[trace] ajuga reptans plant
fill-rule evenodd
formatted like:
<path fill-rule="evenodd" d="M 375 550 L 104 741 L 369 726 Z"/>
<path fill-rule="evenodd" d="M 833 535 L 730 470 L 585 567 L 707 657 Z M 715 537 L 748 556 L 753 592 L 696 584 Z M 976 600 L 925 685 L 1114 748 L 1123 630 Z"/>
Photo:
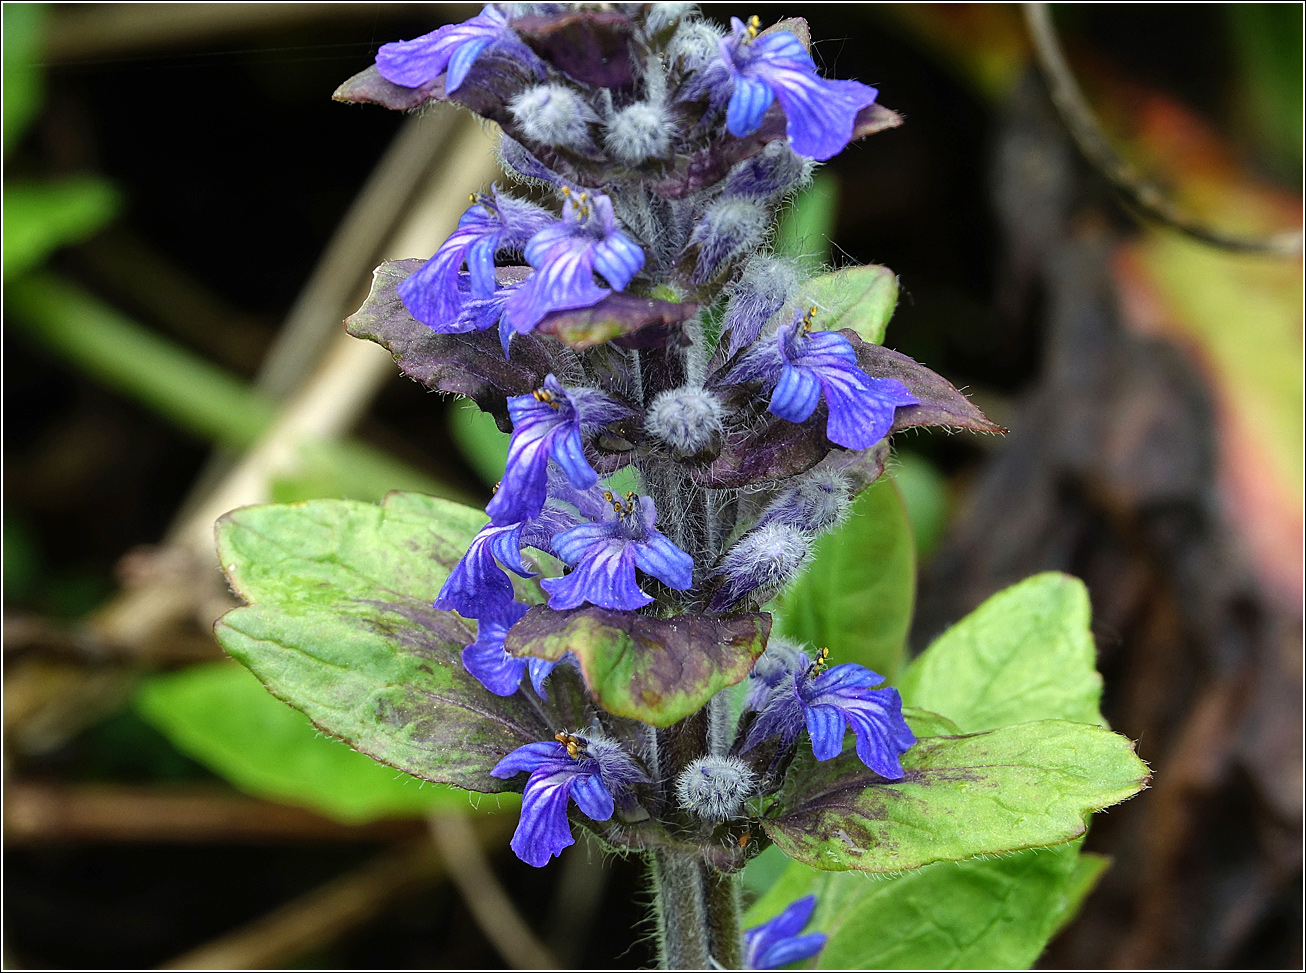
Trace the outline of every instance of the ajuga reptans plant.
<path fill-rule="evenodd" d="M 804 21 L 711 23 L 687 3 L 651 4 L 492 4 L 468 21 L 380 47 L 375 65 L 343 84 L 335 97 L 407 111 L 448 100 L 498 124 L 505 182 L 473 196 L 455 231 L 432 257 L 383 264 L 365 306 L 348 321 L 351 333 L 385 344 L 406 374 L 433 389 L 469 398 L 511 436 L 505 470 L 484 515 L 402 498 L 367 516 L 368 530 L 429 529 L 403 547 L 439 570 L 439 588 L 399 601 L 355 596 L 325 609 L 351 621 L 351 648 L 310 648 L 338 659 L 309 695 L 261 656 L 248 614 L 218 630 L 227 648 L 328 731 L 414 775 L 485 792 L 520 790 L 523 804 L 511 848 L 527 864 L 544 867 L 587 829 L 604 849 L 648 857 L 664 966 L 770 968 L 816 954 L 826 937 L 804 931 L 816 905 L 808 896 L 744 935 L 736 875 L 769 843 L 817 867 L 890 871 L 1074 838 L 1086 812 L 1127 795 L 1085 797 L 1030 839 L 919 839 L 904 843 L 877 828 L 926 784 L 961 801 L 982 785 L 947 788 L 945 781 L 982 780 L 971 741 L 937 716 L 909 727 L 899 692 L 871 669 L 776 635 L 765 606 L 805 570 L 819 537 L 841 527 L 855 498 L 884 472 L 892 434 L 919 425 L 1002 432 L 944 379 L 879 343 L 884 328 L 859 311 L 864 267 L 815 276 L 771 249 L 778 207 L 810 182 L 814 167 L 859 139 L 901 124 L 869 85 L 819 74 Z M 259 600 L 236 563 L 251 558 L 220 531 L 221 550 L 238 591 Z M 350 680 L 366 665 L 391 665 L 387 651 L 411 666 L 380 681 Z"/>

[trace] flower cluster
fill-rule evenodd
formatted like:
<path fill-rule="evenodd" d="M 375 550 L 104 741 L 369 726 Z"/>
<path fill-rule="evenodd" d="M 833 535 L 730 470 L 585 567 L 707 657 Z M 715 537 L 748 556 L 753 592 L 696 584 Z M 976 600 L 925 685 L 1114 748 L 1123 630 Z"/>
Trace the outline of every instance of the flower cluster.
<path fill-rule="evenodd" d="M 800 266 L 767 248 L 778 205 L 851 141 L 898 122 L 866 84 L 821 78 L 808 51 L 805 24 L 732 20 L 729 32 L 702 18 L 689 3 L 603 5 L 491 4 L 471 20 L 380 48 L 375 66 L 344 85 L 337 97 L 409 109 L 430 101 L 454 101 L 499 125 L 503 170 L 524 188 L 519 197 L 498 186 L 474 198 L 452 235 L 425 264 L 397 263 L 363 311 L 388 318 L 375 332 L 412 375 L 443 391 L 468 395 L 512 433 L 505 469 L 480 530 L 438 594 L 434 606 L 477 623 L 462 662 L 488 692 L 539 706 L 562 658 L 579 665 L 589 691 L 585 732 L 564 730 L 504 754 L 491 773 L 504 781 L 528 772 L 514 851 L 531 865 L 542 865 L 573 841 L 567 813 L 574 803 L 577 823 L 653 821 L 629 847 L 649 847 L 650 835 L 730 836 L 730 847 L 748 848 L 748 833 L 735 834 L 780 787 L 775 772 L 808 740 L 818 761 L 839 756 L 850 728 L 856 757 L 887 782 L 903 778 L 901 755 L 915 743 L 896 693 L 874 672 L 775 638 L 762 654 L 770 622 L 759 609 L 803 570 L 817 538 L 841 523 L 855 495 L 883 470 L 887 436 L 905 426 L 980 423 L 981 417 L 940 377 L 851 331 L 821 328 L 833 311 L 810 297 Z M 612 710 L 594 684 L 616 665 L 575 632 L 625 632 L 614 644 L 636 683 L 650 673 L 665 679 L 629 706 L 700 690 L 710 718 L 663 731 Z M 822 936 L 799 936 L 812 907 L 802 902 L 748 935 L 747 962 L 761 969 L 814 953 Z M 672 641 L 742 619 L 760 638 L 750 655 L 719 644 L 673 648 Z M 743 680 L 754 658 L 744 716 L 731 742 L 721 671 Z"/>

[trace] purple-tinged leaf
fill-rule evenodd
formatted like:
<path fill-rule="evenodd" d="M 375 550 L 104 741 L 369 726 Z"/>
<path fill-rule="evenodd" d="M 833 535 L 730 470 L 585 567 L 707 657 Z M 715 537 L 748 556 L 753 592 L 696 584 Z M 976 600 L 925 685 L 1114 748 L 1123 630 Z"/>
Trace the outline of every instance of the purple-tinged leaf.
<path fill-rule="evenodd" d="M 332 95 L 333 101 L 376 104 L 394 110 L 406 111 L 418 108 L 429 100 L 444 100 L 443 79 L 438 79 L 416 88 L 409 88 L 395 84 L 382 77 L 375 63 L 342 83 Z"/>
<path fill-rule="evenodd" d="M 768 415 L 761 420 L 762 424 L 748 431 L 729 433 L 720 454 L 709 464 L 690 471 L 696 484 L 707 489 L 733 489 L 764 481 L 783 479 L 803 473 L 815 466 L 833 449 L 825 434 L 826 407 L 822 403 L 807 422 L 795 423 Z"/>
<path fill-rule="evenodd" d="M 787 118 L 777 103 L 768 109 L 759 128 L 744 138 L 725 138 L 691 155 L 670 172 L 648 184 L 652 191 L 666 198 L 680 198 L 721 180 L 734 165 L 757 154 L 770 142 L 787 137 Z M 898 114 L 878 104 L 873 104 L 859 111 L 854 122 L 851 141 L 901 125 L 903 120 Z"/>
<path fill-rule="evenodd" d="M 917 405 L 898 407 L 891 433 L 918 426 L 943 426 L 1004 435 L 1008 430 L 989 419 L 959 391 L 939 375 L 905 355 L 880 346 L 866 343 L 851 329 L 843 329 L 841 333 L 850 340 L 856 351 L 859 365 L 871 378 L 888 378 L 898 380 L 921 402 Z"/>
<path fill-rule="evenodd" d="M 430 101 L 449 101 L 459 104 L 484 117 L 501 124 L 511 122 L 502 96 L 488 87 L 497 85 L 506 93 L 514 89 L 511 79 L 520 73 L 520 66 L 508 58 L 496 55 L 487 55 L 471 72 L 452 97 L 446 93 L 444 74 L 415 88 L 397 85 L 382 76 L 375 64 L 349 78 L 334 91 L 333 101 L 376 104 L 394 110 L 406 111 L 418 108 Z"/>
<path fill-rule="evenodd" d="M 610 341 L 627 348 L 644 348 L 683 343 L 683 323 L 697 313 L 698 305 L 691 303 L 674 303 L 622 292 L 615 292 L 591 307 L 553 312 L 545 316 L 536 328 L 538 332 L 551 335 L 573 349 L 582 350 Z"/>
<path fill-rule="evenodd" d="M 788 771 L 775 814 L 762 820 L 765 831 L 788 856 L 823 870 L 895 872 L 941 862 L 1067 843 L 1085 833 L 1087 814 L 1127 799 L 1146 786 L 1150 775 L 1129 740 L 1100 726 L 1049 720 L 1010 726 L 980 734 L 926 737 L 902 756 L 904 779 L 890 783 L 865 767 L 851 750 L 823 763 L 801 755 Z"/>
<path fill-rule="evenodd" d="M 811 46 L 810 29 L 806 19 L 801 17 L 784 18 L 761 32 L 759 36 L 765 36 L 780 32 L 787 32 L 792 34 L 797 38 L 804 48 L 810 50 Z"/>
<path fill-rule="evenodd" d="M 511 27 L 540 56 L 576 81 L 608 88 L 623 87 L 633 81 L 633 66 L 629 50 L 633 26 L 629 16 L 615 11 L 583 10 L 556 15 L 531 15 L 512 20 Z"/>
<path fill-rule="evenodd" d="M 396 292 L 399 284 L 423 265 L 421 258 L 386 262 L 375 270 L 372 290 L 361 308 L 345 322 L 350 335 L 378 342 L 391 352 L 404 375 L 432 389 L 470 397 L 482 410 L 493 415 L 503 431 L 511 431 L 505 400 L 510 396 L 526 394 L 539 387 L 548 373 L 568 373 L 572 353 L 532 334 L 514 336 L 510 347 L 511 359 L 505 359 L 496 328 L 463 334 L 440 334 L 413 318 Z M 502 282 L 521 272 L 521 268 L 502 268 L 497 272 Z"/>
<path fill-rule="evenodd" d="M 395 493 L 380 506 L 351 501 L 326 500 L 242 508 L 221 518 L 217 530 L 219 557 L 233 589 L 251 605 L 227 613 L 214 629 L 225 650 L 251 669 L 276 696 L 302 711 L 321 729 L 374 758 L 420 778 L 490 793 L 516 787 L 489 774 L 501 758 L 523 744 L 549 738 L 560 728 L 577 725 L 584 719 L 583 686 L 562 669 L 551 678 L 547 703 L 524 690 L 506 698 L 491 695 L 463 668 L 460 650 L 475 637 L 471 624 L 453 614 L 432 609 L 432 599 L 485 517 L 481 512 L 436 498 Z"/>
<path fill-rule="evenodd" d="M 590 694 L 606 711 L 661 727 L 670 725 L 698 711 L 719 690 L 742 681 L 764 648 L 771 628 L 771 615 L 756 613 L 720 618 L 690 614 L 661 618 L 589 607 L 561 613 L 540 605 L 530 610 L 510 631 L 504 644 L 509 654 L 559 660 L 569 651 L 577 657 Z"/>

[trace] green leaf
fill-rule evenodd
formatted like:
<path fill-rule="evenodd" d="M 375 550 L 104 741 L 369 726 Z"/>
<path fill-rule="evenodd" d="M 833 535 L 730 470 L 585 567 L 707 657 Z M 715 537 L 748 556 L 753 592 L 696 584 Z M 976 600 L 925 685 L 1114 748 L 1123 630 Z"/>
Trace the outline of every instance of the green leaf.
<path fill-rule="evenodd" d="M 947 480 L 931 461 L 913 452 L 897 450 L 891 476 L 900 493 L 915 540 L 918 559 L 928 558 L 941 543 L 948 518 L 950 502 Z"/>
<path fill-rule="evenodd" d="M 1079 855 L 1080 841 L 1059 847 L 1027 850 L 995 859 L 937 863 L 910 872 L 874 879 L 848 873 L 819 872 L 794 862 L 767 895 L 747 913 L 746 926 L 766 921 L 793 901 L 810 893 L 817 897 L 816 911 L 807 932 L 824 931 L 829 938 L 816 963 L 822 969 L 1026 969 L 1032 966 L 1058 928 L 1061 917 L 1073 911 L 1083 893 L 1080 862 L 1098 857 Z"/>
<path fill-rule="evenodd" d="M 775 242 L 776 252 L 798 257 L 810 272 L 818 272 L 828 259 L 831 246 L 830 238 L 836 222 L 839 187 L 837 178 L 830 172 L 820 172 L 813 180 L 810 186 L 797 195 L 780 219 Z"/>
<path fill-rule="evenodd" d="M 421 781 L 382 765 L 334 739 L 322 735 L 305 716 L 272 697 L 249 671 L 232 663 L 214 663 L 145 679 L 134 701 L 137 712 L 182 751 L 251 795 L 308 808 L 343 822 L 360 823 L 386 817 L 417 816 L 436 808 L 466 807 L 468 800 L 466 793 Z"/>
<path fill-rule="evenodd" d="M 48 183 L 6 184 L 3 189 L 3 277 L 8 280 L 34 268 L 60 247 L 89 237 L 115 216 L 120 204 L 118 194 L 106 180 L 86 177 Z M 6 23 L 10 7 L 6 4 Z"/>
<path fill-rule="evenodd" d="M 1112 863 L 1112 859 L 1108 856 L 1091 852 L 1081 852 L 1075 861 L 1075 865 L 1061 898 L 1058 902 L 1058 910 L 1055 922 L 1049 938 L 1065 928 L 1078 912 L 1084 901 L 1093 890 L 1102 876 Z"/>
<path fill-rule="evenodd" d="M 561 612 L 539 605 L 528 612 L 509 632 L 504 645 L 509 654 L 559 660 L 569 651 L 578 659 L 589 693 L 606 711 L 664 728 L 699 711 L 717 692 L 744 679 L 765 647 L 771 624 L 769 615 L 756 613 L 720 618 L 690 614 L 661 618 L 591 607 Z"/>
<path fill-rule="evenodd" d="M 1103 724 L 1099 706 L 1103 680 L 1095 670 L 1096 654 L 1090 630 L 1089 596 L 1081 581 L 1063 574 L 1050 572 L 1033 576 L 995 595 L 947 631 L 905 670 L 897 685 L 906 703 L 947 716 L 968 733 L 1037 720 L 1056 719 Z"/>
<path fill-rule="evenodd" d="M 562 667 L 550 677 L 547 704 L 519 692 L 507 698 L 490 695 L 461 665 L 460 652 L 473 639 L 474 627 L 456 615 L 430 607 L 446 577 L 486 518 L 483 513 L 450 502 L 415 494 L 392 494 L 381 507 L 352 501 L 325 501 L 243 508 L 226 515 L 217 525 L 219 559 L 235 592 L 253 604 L 226 614 L 214 628 L 220 644 L 253 671 L 273 694 L 303 711 L 318 727 L 383 762 L 418 777 L 490 793 L 515 787 L 488 775 L 495 764 L 518 745 L 550 738 L 558 727 L 583 725 L 583 690 L 573 672 Z"/>
<path fill-rule="evenodd" d="M 42 100 L 43 78 L 38 60 L 44 32 L 47 5 L 38 3 L 5 3 L 3 9 L 3 155 L 7 157 L 38 111 Z"/>
<path fill-rule="evenodd" d="M 903 661 L 906 635 L 910 625 L 915 591 L 915 558 L 913 537 L 900 496 L 891 481 L 879 479 L 854 502 L 848 522 L 819 541 L 809 570 L 777 602 L 776 632 L 807 643 L 814 648 L 829 647 L 833 663 L 856 662 L 892 679 Z M 943 711 L 923 703 L 922 708 Z"/>
<path fill-rule="evenodd" d="M 895 309 L 898 297 L 898 283 L 896 275 L 887 266 L 867 265 L 845 268 L 813 278 L 802 285 L 794 307 L 814 306 L 818 308 L 816 323 L 820 330 L 835 331 L 846 328 L 852 329 L 864 340 L 873 344 L 882 343 L 887 326 Z"/>
<path fill-rule="evenodd" d="M 1145 787 L 1150 775 L 1128 740 L 1099 726 L 1048 719 L 966 736 L 924 738 L 902 756 L 904 779 L 890 783 L 866 768 L 852 751 L 825 762 L 797 760 L 787 776 L 779 804 L 784 810 L 761 821 L 768 835 L 790 857 L 821 869 L 895 872 L 931 864 L 1069 842 L 1085 834 L 1087 813 L 1121 802 Z"/>
<path fill-rule="evenodd" d="M 449 432 L 455 444 L 469 464 L 487 486 L 493 486 L 502 478 L 506 465 L 510 436 L 500 431 L 493 417 L 477 408 L 473 403 L 465 401 L 452 402 L 448 414 Z"/>

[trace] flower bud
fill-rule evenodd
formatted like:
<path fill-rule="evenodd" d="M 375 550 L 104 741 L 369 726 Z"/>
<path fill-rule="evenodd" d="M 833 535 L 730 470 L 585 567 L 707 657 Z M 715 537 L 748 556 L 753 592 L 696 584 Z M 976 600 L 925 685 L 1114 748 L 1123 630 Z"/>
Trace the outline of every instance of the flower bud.
<path fill-rule="evenodd" d="M 727 306 L 724 322 L 724 339 L 730 356 L 755 341 L 768 320 L 780 310 L 799 285 L 799 272 L 791 261 L 756 254 L 746 263 Z"/>
<path fill-rule="evenodd" d="M 746 534 L 724 557 L 717 574 L 725 576 L 725 580 L 713 597 L 709 606 L 709 611 L 720 612 L 733 606 L 746 596 L 761 604 L 798 575 L 812 551 L 807 535 L 792 527 L 778 523 L 769 523 L 756 528 Z"/>
<path fill-rule="evenodd" d="M 698 759 L 689 764 L 676 779 L 676 792 L 679 806 L 705 820 L 721 821 L 734 817 L 739 811 L 743 803 L 757 788 L 757 776 L 742 759 L 726 756 L 706 756 Z"/>
<path fill-rule="evenodd" d="M 723 423 L 723 407 L 717 398 L 703 389 L 687 387 L 660 393 L 654 400 L 645 417 L 645 427 L 649 434 L 665 444 L 681 459 L 719 452 L 724 432 Z"/>
<path fill-rule="evenodd" d="M 669 151 L 673 129 L 665 110 L 659 106 L 648 102 L 638 102 L 617 112 L 608 120 L 605 138 L 605 144 L 610 153 L 620 161 L 628 165 L 635 166 L 651 158 L 664 157 Z"/>
<path fill-rule="evenodd" d="M 834 528 L 845 516 L 851 501 L 851 491 L 847 478 L 838 472 L 819 470 L 806 475 L 798 484 L 782 493 L 766 507 L 758 524 L 777 523 L 786 525 L 815 536 Z"/>
<path fill-rule="evenodd" d="M 651 35 L 656 35 L 677 25 L 682 19 L 695 11 L 696 4 L 687 2 L 657 2 L 649 5 L 645 21 L 645 31 Z"/>
<path fill-rule="evenodd" d="M 719 42 L 724 33 L 714 25 L 704 20 L 682 21 L 667 47 L 668 63 L 673 64 L 679 59 L 681 63 L 681 70 L 686 73 L 697 71 L 719 56 Z"/>
<path fill-rule="evenodd" d="M 767 144 L 760 153 L 736 165 L 728 175 L 725 183 L 724 194 L 734 196 L 744 196 L 760 200 L 768 200 L 803 187 L 810 182 L 815 163 L 810 159 L 799 155 L 791 149 L 787 140 L 777 140 Z"/>
<path fill-rule="evenodd" d="M 724 263 L 760 245 L 770 227 L 770 218 L 765 206 L 751 199 L 732 197 L 722 197 L 710 205 L 691 237 L 691 243 L 699 245 L 699 252 L 692 280 L 698 284 L 706 283 L 718 274 Z"/>
<path fill-rule="evenodd" d="M 599 120 L 597 115 L 576 91 L 562 83 L 533 86 L 512 99 L 509 109 L 520 133 L 528 140 L 549 146 L 571 148 L 587 151 L 593 148 L 588 125 Z"/>

